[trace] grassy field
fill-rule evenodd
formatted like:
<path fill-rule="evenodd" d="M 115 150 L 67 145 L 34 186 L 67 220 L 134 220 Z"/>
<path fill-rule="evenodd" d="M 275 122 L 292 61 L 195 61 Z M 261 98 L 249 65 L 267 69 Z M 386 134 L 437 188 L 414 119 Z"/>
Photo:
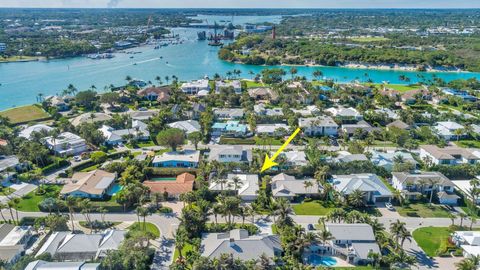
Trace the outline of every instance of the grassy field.
<path fill-rule="evenodd" d="M 62 187 L 63 186 L 55 185 L 45 185 L 45 190 L 46 190 L 45 194 L 41 195 L 36 194 L 36 191 L 33 191 L 26 195 L 21 199 L 19 203 L 16 207 L 17 210 L 27 212 L 40 212 L 40 210 L 38 206 L 38 204 L 46 198 L 51 197 L 56 198 L 59 194 Z"/>
<path fill-rule="evenodd" d="M 186 243 L 183 248 L 182 250 L 182 254 L 185 258 L 185 255 L 188 253 L 186 252 L 192 251 L 194 250 L 194 246 L 192 244 L 188 243 Z M 178 259 L 179 253 L 177 249 L 176 249 L 175 248 L 173 259 L 173 261 L 176 261 L 177 257 Z"/>
<path fill-rule="evenodd" d="M 435 256 L 436 252 L 444 241 L 447 241 L 449 236 L 452 231 L 447 227 L 422 227 L 424 228 L 419 228 L 412 232 L 413 237 L 417 243 L 423 250 L 428 256 Z"/>
<path fill-rule="evenodd" d="M 480 148 L 480 141 L 472 140 L 459 140 L 458 142 L 456 141 L 454 142 L 457 146 L 465 148 Z"/>
<path fill-rule="evenodd" d="M 395 207 L 398 212 L 401 216 L 404 216 L 428 218 L 432 217 L 435 218 L 449 218 L 449 212 L 444 208 L 440 206 L 434 205 L 430 206 L 427 202 L 423 204 L 421 203 L 412 204 L 407 205 L 402 207 L 402 206 Z"/>
<path fill-rule="evenodd" d="M 14 108 L 0 112 L 0 116 L 6 117 L 10 120 L 12 124 L 26 123 L 34 121 L 40 121 L 49 119 L 50 115 L 41 108 L 37 106 L 33 105 L 28 105 L 30 106 L 25 106 Z"/>
<path fill-rule="evenodd" d="M 246 84 L 246 87 L 249 88 L 265 87 L 266 85 L 265 86 L 262 82 L 258 82 L 247 80 L 245 80 Z"/>
<path fill-rule="evenodd" d="M 317 201 L 312 201 L 310 202 L 304 202 L 300 204 L 296 204 L 292 205 L 292 207 L 296 215 L 315 215 L 324 216 L 331 212 L 334 208 L 330 208 L 323 205 L 321 202 Z"/>
<path fill-rule="evenodd" d="M 14 192 L 15 190 L 11 188 L 7 187 L 4 187 L 0 185 L 0 196 L 5 196 L 10 194 Z"/>
<path fill-rule="evenodd" d="M 383 37 L 360 37 L 356 38 L 351 38 L 352 41 L 359 42 L 376 42 L 387 41 L 390 39 Z"/>
<path fill-rule="evenodd" d="M 11 56 L 9 57 L 0 57 L 0 63 L 13 62 L 31 61 L 36 61 L 42 59 L 42 57 L 26 56 Z"/>
<path fill-rule="evenodd" d="M 160 232 L 157 226 L 151 223 L 147 222 L 145 224 L 146 231 L 152 233 L 156 238 L 160 237 Z M 142 222 L 135 222 L 129 227 L 127 228 L 131 231 L 144 231 L 144 223 Z"/>

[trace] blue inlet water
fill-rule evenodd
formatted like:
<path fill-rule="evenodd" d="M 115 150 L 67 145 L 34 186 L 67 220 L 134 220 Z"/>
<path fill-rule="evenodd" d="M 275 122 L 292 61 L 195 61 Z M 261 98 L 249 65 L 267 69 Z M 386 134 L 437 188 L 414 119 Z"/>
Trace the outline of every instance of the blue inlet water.
<path fill-rule="evenodd" d="M 142 53 L 135 54 L 116 53 L 114 59 L 94 60 L 83 57 L 45 61 L 17 63 L 0 63 L 0 110 L 36 102 L 36 98 L 39 93 L 46 95 L 58 94 L 70 84 L 81 90 L 96 85 L 97 91 L 102 92 L 105 86 L 112 84 L 116 86 L 125 84 L 125 79 L 127 75 L 137 79 L 155 82 L 156 75 L 162 77 L 175 75 L 181 80 L 189 80 L 202 78 L 206 75 L 212 76 L 216 73 L 223 75 L 235 69 L 242 71 L 241 77 L 250 78 L 249 71 L 258 73 L 265 67 L 228 63 L 217 58 L 218 48 L 208 46 L 206 41 L 197 41 L 196 36 L 198 29 L 184 28 L 173 29 L 173 33 L 180 35 L 184 41 L 184 44 L 172 45 L 155 50 L 153 46 L 146 46 L 129 50 Z M 390 71 L 342 68 L 338 67 L 298 67 L 298 74 L 310 78 L 313 71 L 320 68 L 326 77 L 345 82 L 356 80 L 365 81 L 369 78 L 375 82 L 405 83 L 399 79 L 400 74 L 409 77 L 413 83 L 418 80 L 417 72 Z M 252 23 L 268 21 L 277 23 L 281 18 L 277 16 L 242 16 L 234 18 L 234 24 Z M 421 73 L 428 78 L 434 74 L 447 81 L 463 78 L 480 78 L 480 73 Z M 227 23 L 232 18 L 227 16 L 202 16 L 201 19 L 208 19 L 209 23 L 222 20 Z M 290 67 L 280 67 L 288 70 Z"/>

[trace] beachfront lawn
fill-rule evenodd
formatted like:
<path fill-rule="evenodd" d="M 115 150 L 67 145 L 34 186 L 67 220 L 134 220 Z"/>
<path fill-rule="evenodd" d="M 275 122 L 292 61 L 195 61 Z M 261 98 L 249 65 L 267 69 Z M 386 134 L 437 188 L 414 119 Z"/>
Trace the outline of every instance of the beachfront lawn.
<path fill-rule="evenodd" d="M 415 230 L 412 234 L 414 239 L 417 243 L 428 256 L 436 256 L 439 250 L 443 245 L 443 249 L 448 246 L 448 239 L 450 235 L 453 231 L 446 227 L 422 227 L 424 228 L 419 228 Z"/>
<path fill-rule="evenodd" d="M 245 80 L 246 85 L 247 89 L 250 88 L 265 87 L 266 85 L 261 82 L 257 82 L 249 80 Z"/>
<path fill-rule="evenodd" d="M 0 57 L 0 63 L 3 62 L 13 62 L 30 61 L 36 61 L 42 59 L 42 57 L 28 56 L 11 56 L 7 57 L 4 56 Z"/>
<path fill-rule="evenodd" d="M 326 205 L 321 201 L 311 201 L 309 202 L 303 202 L 299 204 L 293 204 L 292 207 L 296 215 L 313 215 L 324 216 L 331 212 L 336 207 L 331 207 Z"/>
<path fill-rule="evenodd" d="M 7 117 L 12 124 L 26 123 L 34 121 L 40 121 L 49 119 L 51 116 L 41 108 L 35 105 L 27 105 L 29 106 L 24 106 L 10 109 L 0 112 L 0 116 Z"/>
<path fill-rule="evenodd" d="M 136 222 L 132 224 L 132 225 L 128 227 L 128 230 L 133 232 L 134 231 L 145 231 L 149 232 L 157 238 L 161 237 L 160 236 L 160 231 L 157 226 L 152 223 L 147 222 L 143 223 L 143 221 L 141 222 Z"/>
<path fill-rule="evenodd" d="M 480 148 L 480 141 L 474 140 L 460 140 L 458 141 L 454 141 L 455 144 L 460 147 L 465 148 Z"/>
<path fill-rule="evenodd" d="M 57 198 L 63 186 L 59 185 L 46 185 L 44 186 L 45 192 L 44 194 L 37 194 L 37 191 L 35 190 L 22 197 L 18 205 L 16 205 L 16 209 L 20 211 L 29 212 L 40 212 L 38 205 L 41 202 L 46 198 L 52 197 L 53 198 Z"/>
<path fill-rule="evenodd" d="M 449 218 L 450 212 L 442 206 L 436 205 L 430 205 L 427 203 L 413 203 L 403 206 L 397 206 L 395 207 L 397 211 L 401 216 L 410 217 L 434 218 Z"/>

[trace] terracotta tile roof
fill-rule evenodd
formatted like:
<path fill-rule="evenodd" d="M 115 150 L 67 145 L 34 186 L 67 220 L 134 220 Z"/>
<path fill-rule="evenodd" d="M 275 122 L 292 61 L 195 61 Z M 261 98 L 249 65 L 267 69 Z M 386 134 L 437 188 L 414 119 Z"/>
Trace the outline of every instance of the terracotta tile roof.
<path fill-rule="evenodd" d="M 148 187 L 149 187 L 152 193 L 162 193 L 166 191 L 171 195 L 177 195 L 192 191 L 195 178 L 195 176 L 191 174 L 187 173 L 182 174 L 178 175 L 175 181 L 145 181 L 143 184 Z"/>
<path fill-rule="evenodd" d="M 4 140 L 5 139 L 0 139 L 0 146 L 7 146 L 8 145 L 8 141 Z"/>

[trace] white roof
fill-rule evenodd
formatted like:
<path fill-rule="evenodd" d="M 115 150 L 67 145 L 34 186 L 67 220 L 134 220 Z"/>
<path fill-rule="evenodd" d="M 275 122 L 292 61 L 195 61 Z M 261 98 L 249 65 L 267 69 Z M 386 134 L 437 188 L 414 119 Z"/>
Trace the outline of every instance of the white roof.
<path fill-rule="evenodd" d="M 188 150 L 183 150 L 185 151 L 168 152 L 155 156 L 153 163 L 158 163 L 162 162 L 175 161 L 196 162 L 199 162 L 200 156 L 200 151 Z"/>
<path fill-rule="evenodd" d="M 168 124 L 171 128 L 175 128 L 180 129 L 184 131 L 188 134 L 191 134 L 189 133 L 200 131 L 201 127 L 199 123 L 197 121 L 193 120 L 187 120 L 185 121 L 180 121 Z"/>
<path fill-rule="evenodd" d="M 204 79 L 203 80 L 199 80 L 183 83 L 181 86 L 181 88 L 208 88 L 209 86 L 209 81 Z"/>
<path fill-rule="evenodd" d="M 75 134 L 69 132 L 65 132 L 60 134 L 59 135 L 55 140 L 51 137 L 46 137 L 45 139 L 48 144 L 54 146 L 69 144 L 73 145 L 74 144 L 81 143 L 85 143 L 85 140 L 83 139 L 79 136 Z"/>
<path fill-rule="evenodd" d="M 284 129 L 288 131 L 289 129 L 289 127 L 285 124 L 265 124 L 261 125 L 257 125 L 256 130 L 257 133 L 273 133 L 279 129 L 283 128 Z"/>
<path fill-rule="evenodd" d="M 237 184 L 238 196 L 246 196 L 257 195 L 259 188 L 258 180 L 258 175 L 254 174 L 228 174 L 227 179 L 227 183 L 223 185 L 223 190 L 235 190 L 235 186 L 233 181 L 234 177 L 238 177 L 241 181 Z M 219 183 L 211 181 L 209 188 L 211 190 L 218 191 L 222 191 L 222 185 Z"/>
<path fill-rule="evenodd" d="M 449 130 L 453 130 L 462 129 L 464 128 L 464 126 L 452 121 L 446 121 L 442 122 L 437 122 L 437 125 L 445 128 Z"/>
<path fill-rule="evenodd" d="M 356 190 L 359 190 L 365 192 L 373 192 L 377 196 L 392 196 L 391 192 L 379 178 L 376 174 L 352 174 L 350 175 L 333 175 L 332 178 L 334 188 L 338 191 L 348 195 L 349 194 Z"/>
<path fill-rule="evenodd" d="M 14 246 L 20 244 L 19 242 L 25 235 L 29 234 L 31 230 L 31 226 L 17 226 L 5 236 L 0 243 L 0 246 Z"/>
<path fill-rule="evenodd" d="M 470 255 L 475 256 L 479 256 L 480 254 L 480 246 L 463 245 L 461 245 L 461 247 L 464 251 Z"/>
<path fill-rule="evenodd" d="M 47 131 L 48 132 L 52 130 L 53 130 L 53 128 L 49 126 L 42 124 L 36 124 L 38 125 L 34 125 L 27 127 L 19 133 L 19 136 L 28 139 L 30 139 L 33 132 L 40 132 L 43 130 Z"/>

